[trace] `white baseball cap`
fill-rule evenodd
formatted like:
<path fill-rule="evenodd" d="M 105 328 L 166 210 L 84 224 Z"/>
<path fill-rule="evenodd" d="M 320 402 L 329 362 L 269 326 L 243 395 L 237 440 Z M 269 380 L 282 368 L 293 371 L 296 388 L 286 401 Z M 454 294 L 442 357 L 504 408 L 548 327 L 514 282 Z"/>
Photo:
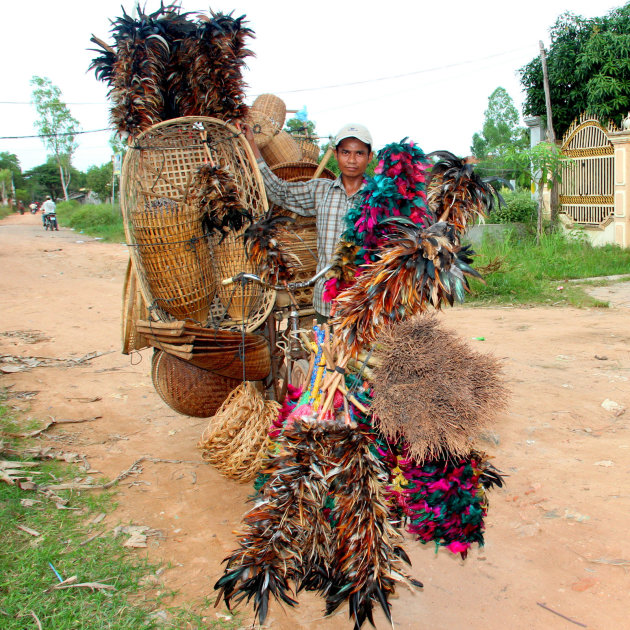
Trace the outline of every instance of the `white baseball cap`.
<path fill-rule="evenodd" d="M 355 138 L 368 145 L 372 148 L 373 144 L 372 136 L 366 127 L 359 124 L 353 123 L 343 126 L 337 133 L 334 140 L 334 146 L 337 147 L 345 138 Z"/>

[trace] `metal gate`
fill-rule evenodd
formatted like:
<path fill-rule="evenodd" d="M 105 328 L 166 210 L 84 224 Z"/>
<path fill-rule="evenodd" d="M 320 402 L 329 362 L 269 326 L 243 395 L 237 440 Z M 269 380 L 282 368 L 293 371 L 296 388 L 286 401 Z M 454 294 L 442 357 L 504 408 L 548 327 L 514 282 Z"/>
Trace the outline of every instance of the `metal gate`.
<path fill-rule="evenodd" d="M 566 214 L 575 224 L 591 227 L 603 228 L 613 220 L 614 210 L 614 148 L 607 135 L 610 131 L 619 131 L 612 122 L 605 129 L 597 119 L 586 114 L 582 114 L 572 124 L 563 137 L 562 152 L 566 157 L 562 170 L 562 179 L 559 189 L 560 212 Z"/>

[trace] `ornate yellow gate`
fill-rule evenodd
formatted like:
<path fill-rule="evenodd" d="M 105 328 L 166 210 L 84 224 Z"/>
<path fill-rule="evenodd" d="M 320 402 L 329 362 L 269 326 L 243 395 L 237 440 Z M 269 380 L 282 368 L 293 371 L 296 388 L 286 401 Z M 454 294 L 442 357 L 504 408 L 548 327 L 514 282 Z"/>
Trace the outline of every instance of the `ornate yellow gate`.
<path fill-rule="evenodd" d="M 614 149 L 606 134 L 618 130 L 612 122 L 605 129 L 597 119 L 586 114 L 582 114 L 572 124 L 563 137 L 562 152 L 568 158 L 563 165 L 559 194 L 560 211 L 572 219 L 575 224 L 591 227 L 603 228 L 613 220 L 614 210 Z"/>

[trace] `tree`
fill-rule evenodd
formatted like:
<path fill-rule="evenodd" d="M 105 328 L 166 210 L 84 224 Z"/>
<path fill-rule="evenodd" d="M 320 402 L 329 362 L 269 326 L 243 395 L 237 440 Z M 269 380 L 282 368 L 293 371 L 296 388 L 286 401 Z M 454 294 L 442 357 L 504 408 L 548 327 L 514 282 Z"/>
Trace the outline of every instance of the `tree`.
<path fill-rule="evenodd" d="M 101 201 L 104 201 L 111 196 L 112 190 L 112 179 L 113 167 L 111 161 L 99 166 L 92 166 L 87 170 L 86 177 L 86 187 L 97 193 Z"/>
<path fill-rule="evenodd" d="M 527 130 L 519 125 L 519 115 L 512 98 L 503 87 L 497 87 L 488 99 L 488 107 L 484 114 L 484 121 L 482 132 L 473 134 L 471 149 L 472 154 L 480 160 L 476 170 L 482 176 L 495 176 L 507 179 L 518 179 L 521 185 L 528 185 L 528 176 L 524 173 L 513 169 L 508 163 L 507 156 L 512 150 L 525 151 L 529 144 L 529 140 Z"/>
<path fill-rule="evenodd" d="M 50 195 L 53 199 L 61 197 L 64 192 L 62 188 L 56 160 L 51 155 L 46 163 L 35 167 L 24 174 L 27 188 L 32 199 L 40 200 L 46 195 Z M 68 194 L 72 191 L 76 191 L 85 184 L 86 175 L 70 166 L 70 183 L 68 186 Z"/>
<path fill-rule="evenodd" d="M 307 136 L 315 138 L 317 135 L 314 122 L 307 120 L 303 120 L 297 117 L 295 117 L 286 121 L 285 126 L 285 130 L 292 135 L 301 136 Z"/>
<path fill-rule="evenodd" d="M 67 106 L 60 100 L 61 92 L 49 79 L 35 76 L 30 80 L 34 88 L 32 96 L 39 118 L 35 123 L 41 135 L 43 143 L 52 154 L 58 167 L 61 185 L 65 199 L 68 200 L 68 189 L 71 179 L 71 162 L 72 156 L 77 147 L 75 136 L 79 129 L 79 123 L 71 114 Z"/>
<path fill-rule="evenodd" d="M 22 187 L 24 183 L 24 179 L 18 157 L 14 154 L 7 152 L 0 152 L 0 169 L 7 169 L 11 171 L 15 187 Z"/>
<path fill-rule="evenodd" d="M 630 2 L 624 6 L 611 10 L 606 16 L 587 19 L 569 12 L 562 14 L 550 30 L 551 43 L 547 56 L 551 100 L 554 128 L 558 137 L 562 137 L 574 119 L 584 111 L 598 116 L 605 124 L 609 118 L 619 124 L 630 108 Z M 520 70 L 522 84 L 526 92 L 524 113 L 531 115 L 545 115 L 545 101 L 541 60 L 539 55 Z"/>

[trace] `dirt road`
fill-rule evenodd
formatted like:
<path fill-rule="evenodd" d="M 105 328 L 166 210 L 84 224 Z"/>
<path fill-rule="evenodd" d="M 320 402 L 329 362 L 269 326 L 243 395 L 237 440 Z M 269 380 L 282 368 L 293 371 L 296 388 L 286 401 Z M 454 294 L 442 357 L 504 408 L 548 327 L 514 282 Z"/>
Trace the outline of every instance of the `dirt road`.
<path fill-rule="evenodd" d="M 484 549 L 472 551 L 465 563 L 448 552 L 408 541 L 405 546 L 413 562 L 412 574 L 426 584 L 422 593 L 400 590 L 392 606 L 397 629 L 476 630 L 594 628 L 604 630 L 629 627 L 630 590 L 628 528 L 630 521 L 630 412 L 623 411 L 630 406 L 630 291 L 626 282 L 608 290 L 613 307 L 581 310 L 565 308 L 455 308 L 444 313 L 442 320 L 464 338 L 485 337 L 470 343 L 501 358 L 512 395 L 510 407 L 481 447 L 495 456 L 494 464 L 508 475 L 506 488 L 492 492 Z M 151 385 L 149 349 L 130 357 L 120 354 L 120 317 L 123 276 L 128 255 L 124 245 L 105 244 L 62 227 L 58 233 L 43 232 L 39 215 L 12 216 L 0 222 L 0 387 L 9 388 L 9 403 L 36 418 L 98 419 L 85 423 L 59 426 L 47 432 L 46 442 L 65 451 L 85 455 L 92 469 L 111 479 L 142 457 L 141 471 L 124 479 L 118 488 L 118 508 L 103 521 L 107 527 L 131 523 L 160 531 L 149 539 L 148 555 L 168 567 L 158 578 L 165 588 L 179 590 L 174 601 L 200 607 L 222 571 L 220 562 L 235 546 L 234 535 L 252 488 L 225 479 L 201 460 L 196 444 L 207 421 L 177 415 L 163 404 Z M 322 619 L 322 603 L 317 597 L 300 595 L 300 607 L 284 611 L 273 604 L 267 626 L 281 630 L 350 628 L 345 611 L 330 619 Z M 36 357 L 28 370 L 1 374 L 24 364 L 24 357 Z M 377 615 L 378 628 L 389 627 L 382 615 Z M 243 625 L 251 618 L 250 609 L 243 609 Z M 606 409 L 602 405 L 607 399 L 619 405 Z M 215 619 L 216 610 L 208 608 L 207 619 Z"/>

